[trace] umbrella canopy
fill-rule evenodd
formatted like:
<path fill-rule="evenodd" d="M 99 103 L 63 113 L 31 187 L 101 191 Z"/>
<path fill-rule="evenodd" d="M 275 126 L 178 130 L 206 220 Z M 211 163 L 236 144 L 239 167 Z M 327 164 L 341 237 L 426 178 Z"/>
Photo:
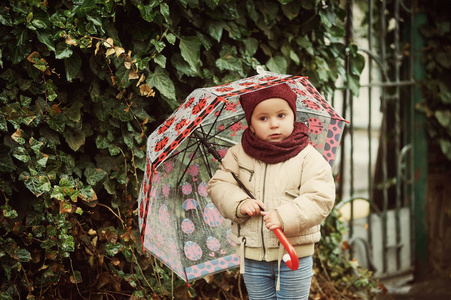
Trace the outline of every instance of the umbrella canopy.
<path fill-rule="evenodd" d="M 235 244 L 229 239 L 230 225 L 228 220 L 223 218 L 210 199 L 206 191 L 207 183 L 218 167 L 219 163 L 199 139 L 206 139 L 223 158 L 228 148 L 240 142 L 242 133 L 248 127 L 239 102 L 239 95 L 274 85 L 285 83 L 290 86 L 297 95 L 297 121 L 303 122 L 309 126 L 310 144 L 314 146 L 332 166 L 345 122 L 323 98 L 305 77 L 279 74 L 266 72 L 261 74 L 220 86 L 196 89 L 189 95 L 184 103 L 162 124 L 149 136 L 147 146 L 147 165 L 139 196 L 139 222 L 144 247 L 164 263 L 184 280 L 188 282 L 212 273 L 219 272 L 239 265 L 239 259 L 235 253 Z"/>

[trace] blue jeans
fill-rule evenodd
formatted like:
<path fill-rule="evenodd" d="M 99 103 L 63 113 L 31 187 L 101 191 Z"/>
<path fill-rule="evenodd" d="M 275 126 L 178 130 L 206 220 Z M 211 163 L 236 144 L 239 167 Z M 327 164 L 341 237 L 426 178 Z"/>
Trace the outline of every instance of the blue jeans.
<path fill-rule="evenodd" d="M 312 256 L 299 258 L 299 269 L 292 271 L 282 260 L 280 270 L 280 291 L 276 291 L 276 286 L 278 274 L 278 261 L 269 262 L 263 261 L 257 261 L 249 259 L 245 259 L 245 272 L 243 276 L 250 300 L 255 300 L 260 299 L 264 300 L 277 299 L 287 299 L 291 300 L 298 299 L 308 299 L 313 271 L 313 260 Z"/>

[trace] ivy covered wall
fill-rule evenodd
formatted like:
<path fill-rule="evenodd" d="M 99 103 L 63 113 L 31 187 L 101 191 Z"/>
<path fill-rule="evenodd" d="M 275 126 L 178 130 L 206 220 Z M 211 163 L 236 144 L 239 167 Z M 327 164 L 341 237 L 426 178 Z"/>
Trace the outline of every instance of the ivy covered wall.
<path fill-rule="evenodd" d="M 273 72 L 308 76 L 311 82 L 325 94 L 332 94 L 337 76 L 342 75 L 354 92 L 358 92 L 359 78 L 364 62 L 355 45 L 344 45 L 344 28 L 345 12 L 338 1 L 251 0 L 247 1 L 205 0 L 150 1 L 128 0 L 9 0 L 0 3 L 0 218 L 0 294 L 3 299 L 45 299 L 68 298 L 72 295 L 85 299 L 126 298 L 131 296 L 157 299 L 179 294 L 194 296 L 198 293 L 210 291 L 240 295 L 242 291 L 235 275 L 225 274 L 221 281 L 214 281 L 208 286 L 203 282 L 188 288 L 155 259 L 143 255 L 137 225 L 137 196 L 145 162 L 146 137 L 194 88 L 219 84 L 255 74 L 255 66 L 260 65 Z M 353 289 L 369 286 L 368 280 L 356 281 L 354 267 L 341 260 L 337 250 L 340 246 L 340 229 L 333 217 L 328 228 L 329 244 L 321 253 L 326 269 L 340 267 L 341 273 L 332 272 L 330 277 L 340 283 L 333 290 L 351 294 Z M 344 68 L 346 56 L 354 66 L 347 75 Z M 231 285 L 218 284 L 230 278 Z"/>

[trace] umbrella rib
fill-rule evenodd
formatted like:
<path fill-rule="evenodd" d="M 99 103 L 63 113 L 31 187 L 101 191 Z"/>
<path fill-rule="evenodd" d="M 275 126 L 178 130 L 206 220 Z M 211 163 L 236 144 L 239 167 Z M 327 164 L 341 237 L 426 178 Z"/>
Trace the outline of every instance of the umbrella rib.
<path fill-rule="evenodd" d="M 222 118 L 217 118 L 212 122 L 205 122 L 204 125 L 210 125 L 216 123 L 218 122 L 216 121 L 222 121 L 230 119 L 236 118 L 236 115 L 231 115 L 233 116 L 228 116 L 221 119 Z M 239 121 L 245 118 L 244 114 L 239 120 L 236 121 Z M 222 107 L 221 112 L 223 109 Z"/>
<path fill-rule="evenodd" d="M 187 171 L 189 166 L 190 166 L 194 158 L 196 153 L 199 146 L 198 144 L 197 147 L 197 148 L 192 154 L 190 159 L 188 163 L 183 171 L 182 176 L 181 174 L 180 178 L 177 183 L 177 186 L 179 186 Z M 182 161 L 183 161 L 186 156 L 185 156 L 187 152 L 186 150 L 187 150 L 193 146 L 197 145 L 195 143 L 193 145 L 189 146 L 186 147 L 183 151 L 184 151 L 184 155 Z M 189 136 L 188 139 L 191 140 L 191 136 Z M 183 164 L 180 165 L 183 166 Z"/>
<path fill-rule="evenodd" d="M 211 168 L 210 164 L 206 158 L 208 151 L 205 150 L 205 147 L 202 143 L 198 145 L 200 146 L 199 148 L 202 153 L 202 157 L 207 168 L 207 170 L 211 179 L 212 175 L 213 176 L 212 168 Z M 199 128 L 203 135 L 205 136 L 205 133 L 202 126 L 199 126 Z"/>

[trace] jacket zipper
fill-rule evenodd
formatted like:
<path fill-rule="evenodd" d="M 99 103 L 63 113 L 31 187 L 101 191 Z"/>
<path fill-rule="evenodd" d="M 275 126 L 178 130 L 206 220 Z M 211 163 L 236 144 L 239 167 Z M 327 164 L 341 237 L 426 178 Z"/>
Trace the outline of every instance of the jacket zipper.
<path fill-rule="evenodd" d="M 262 216 L 261 221 L 261 233 L 263 252 L 263 259 L 266 259 L 266 250 L 264 238 L 264 221 Z M 265 164 L 264 179 L 263 184 L 262 201 L 264 204 L 265 202 L 265 190 L 266 180 L 267 168 L 267 164 Z"/>

